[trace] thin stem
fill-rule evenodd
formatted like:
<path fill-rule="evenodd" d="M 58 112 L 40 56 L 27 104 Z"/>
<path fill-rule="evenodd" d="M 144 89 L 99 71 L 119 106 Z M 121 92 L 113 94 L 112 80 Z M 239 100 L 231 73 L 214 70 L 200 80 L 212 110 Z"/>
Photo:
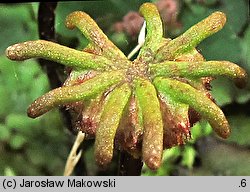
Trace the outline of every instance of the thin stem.
<path fill-rule="evenodd" d="M 178 101 L 189 105 L 199 113 L 205 118 L 206 118 L 214 130 L 219 136 L 223 138 L 227 138 L 230 134 L 230 128 L 228 122 L 225 117 L 221 109 L 202 92 L 185 83 L 181 82 L 177 80 L 172 80 L 168 78 L 156 77 L 153 82 L 158 91 L 166 94 L 171 96 L 173 99 Z"/>
<path fill-rule="evenodd" d="M 246 71 L 237 65 L 233 63 L 226 61 L 213 61 L 191 62 L 183 62 L 165 61 L 165 62 L 154 64 L 149 64 L 150 71 L 153 76 L 155 77 L 159 76 L 170 77 L 174 76 L 177 77 L 189 77 L 193 78 L 210 77 L 225 76 L 235 80 L 236 85 L 240 87 L 243 87 L 247 82 L 247 75 Z"/>
<path fill-rule="evenodd" d="M 78 101 L 86 99 L 89 99 L 96 96 L 96 94 L 97 94 L 104 91 L 110 87 L 111 86 L 119 82 L 123 79 L 123 75 L 121 72 L 117 71 L 112 71 L 114 72 L 105 72 L 90 79 L 83 83 L 79 85 L 60 87 L 49 92 L 34 101 L 29 107 L 27 112 L 29 117 L 35 118 L 45 113 L 55 107 L 60 105 Z"/>
<path fill-rule="evenodd" d="M 87 14 L 81 11 L 76 11 L 67 16 L 65 23 L 66 25 L 69 29 L 73 29 L 75 27 L 79 28 L 80 30 L 89 41 L 96 48 L 100 48 L 101 51 L 103 56 L 105 56 L 110 59 L 115 58 L 126 59 L 126 56 L 113 44 L 98 26 L 94 20 Z"/>
<path fill-rule="evenodd" d="M 170 60 L 172 60 L 177 57 L 192 50 L 194 48 L 202 41 L 213 34 L 222 29 L 226 21 L 226 17 L 224 13 L 220 12 L 215 12 L 209 16 L 186 31 L 186 32 L 175 39 L 169 42 L 166 46 L 162 46 L 159 50 L 156 56 L 157 61 Z"/>
<path fill-rule="evenodd" d="M 160 105 L 158 100 L 156 91 L 153 85 L 147 80 L 139 79 L 135 79 L 135 93 L 138 99 L 140 107 L 142 112 L 143 120 L 144 131 L 143 135 L 142 152 L 143 159 L 147 166 L 152 169 L 156 169 L 160 167 L 161 162 L 163 147 L 163 126 L 162 117 L 160 109 Z"/>
<path fill-rule="evenodd" d="M 38 18 L 38 26 L 40 40 L 41 39 L 52 41 L 55 41 L 55 10 L 57 6 L 57 2 L 41 2 L 39 3 Z"/>
<path fill-rule="evenodd" d="M 80 131 L 79 131 L 76 138 L 71 150 L 67 159 L 66 166 L 65 164 L 64 176 L 70 176 L 72 173 L 77 163 L 81 157 L 82 154 L 82 150 L 81 149 L 77 155 L 77 151 L 79 147 L 84 140 L 85 136 L 85 133 L 84 133 Z"/>
<path fill-rule="evenodd" d="M 59 45 L 59 44 L 43 40 L 38 40 L 36 41 L 29 41 L 22 43 L 16 44 L 11 46 L 6 49 L 6 54 L 9 59 L 14 60 L 24 60 L 32 58 L 41 58 L 57 62 L 67 66 L 83 69 L 89 69 L 102 70 L 109 69 L 110 65 L 112 64 L 111 61 L 103 57 L 69 48 L 65 46 Z"/>

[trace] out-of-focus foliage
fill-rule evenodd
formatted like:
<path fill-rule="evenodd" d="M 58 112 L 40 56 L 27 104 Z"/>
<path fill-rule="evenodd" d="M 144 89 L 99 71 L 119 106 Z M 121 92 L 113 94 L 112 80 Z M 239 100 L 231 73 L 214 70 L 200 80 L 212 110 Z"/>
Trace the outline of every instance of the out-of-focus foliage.
<path fill-rule="evenodd" d="M 0 24 L 1 28 L 0 61 L 0 175 L 60 175 L 63 173 L 64 165 L 69 149 L 67 136 L 65 128 L 61 120 L 58 112 L 53 112 L 46 116 L 34 120 L 27 117 L 26 112 L 27 106 L 37 97 L 49 90 L 48 80 L 45 73 L 41 69 L 35 60 L 30 60 L 24 63 L 10 62 L 3 53 L 6 47 L 13 43 L 38 38 L 36 18 L 36 7 L 31 4 L 21 4 L 17 5 L 0 5 L 0 11 L 1 19 Z"/>
<path fill-rule="evenodd" d="M 209 136 L 201 139 L 197 142 L 198 150 L 199 157 L 202 159 L 201 164 L 202 166 L 198 168 L 195 166 L 191 173 L 193 175 L 249 175 L 250 171 L 249 162 L 250 164 L 250 155 L 249 148 L 244 147 L 230 144 L 231 143 L 224 142 L 213 137 Z"/>
<path fill-rule="evenodd" d="M 24 41 L 36 39 L 38 38 L 38 33 L 36 21 L 37 9 L 37 4 L 25 3 L 27 4 L 12 4 L 14 5 L 8 4 L 0 4 L 0 14 L 1 20 L 0 22 L 1 28 L 0 43 L 1 41 L 0 49 L 0 53 L 3 53 L 6 48 L 7 47 L 11 44 L 12 44 L 16 43 L 20 41 Z"/>
<path fill-rule="evenodd" d="M 0 175 L 62 175 L 66 159 L 73 141 L 73 137 L 65 127 L 58 111 L 52 111 L 40 118 L 33 120 L 26 117 L 26 109 L 33 100 L 50 89 L 46 75 L 41 69 L 36 60 L 21 62 L 15 62 L 7 60 L 3 51 L 10 45 L 22 41 L 38 39 L 37 21 L 38 3 L 21 3 L 17 4 L 0 4 L 0 42 L 0 167 Z M 205 122 L 198 123 L 192 129 L 192 139 L 185 146 L 177 147 L 165 151 L 161 168 L 154 172 L 143 166 L 142 175 L 250 175 L 250 121 L 249 114 L 250 85 L 244 90 L 237 89 L 232 82 L 224 78 L 218 78 L 212 82 L 212 92 L 217 102 L 226 112 L 227 117 L 232 128 L 232 136 L 225 141 L 217 139 L 211 133 L 211 127 Z M 173 38 L 181 33 L 216 10 L 224 11 L 227 16 L 227 23 L 221 31 L 204 41 L 198 48 L 207 60 L 228 60 L 236 63 L 244 68 L 250 73 L 250 29 L 248 17 L 248 0 L 178 0 L 177 19 L 179 23 L 178 27 L 169 29 L 166 34 Z M 131 51 L 137 43 L 137 39 L 132 38 L 125 32 L 117 32 L 114 28 L 114 24 L 121 21 L 124 16 L 130 11 L 138 11 L 139 6 L 148 0 L 110 0 L 106 1 L 59 2 L 55 12 L 56 16 L 55 26 L 58 42 L 67 45 L 81 49 L 87 44 L 79 30 L 67 30 L 64 24 L 65 17 L 71 12 L 78 10 L 85 11 L 93 17 L 108 36 L 127 54 Z M 98 170 L 93 164 L 92 147 L 83 153 L 88 174 L 95 175 Z M 151 0 L 152 3 L 159 0 Z M 170 2 L 175 0 L 164 0 Z"/>
<path fill-rule="evenodd" d="M 0 100 L 1 104 L 0 117 L 0 151 L 1 155 L 0 162 L 0 175 L 12 173 L 19 175 L 35 175 L 52 174 L 61 175 L 64 165 L 64 161 L 68 151 L 67 144 L 67 139 L 63 125 L 60 119 L 59 114 L 55 112 L 41 118 L 33 120 L 26 116 L 26 108 L 32 100 L 42 94 L 49 89 L 47 78 L 38 65 L 33 59 L 23 64 L 19 65 L 8 60 L 2 55 L 0 58 L 0 69 L 1 73 L 0 80 Z"/>

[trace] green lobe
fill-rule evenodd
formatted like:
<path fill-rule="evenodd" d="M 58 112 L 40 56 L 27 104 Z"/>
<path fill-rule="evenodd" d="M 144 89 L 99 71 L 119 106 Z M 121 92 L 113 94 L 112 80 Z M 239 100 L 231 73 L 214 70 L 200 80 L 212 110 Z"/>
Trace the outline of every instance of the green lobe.
<path fill-rule="evenodd" d="M 167 45 L 160 48 L 155 58 L 159 61 L 168 60 L 172 60 L 177 57 L 183 54 L 188 52 L 197 46 L 201 41 L 215 33 L 221 29 L 224 25 L 226 21 L 226 17 L 224 13 L 220 12 L 215 12 L 209 16 L 189 29 L 183 34 L 169 42 Z"/>
<path fill-rule="evenodd" d="M 110 69 L 112 62 L 104 57 L 85 52 L 76 50 L 65 46 L 60 45 L 56 43 L 43 40 L 38 40 L 36 41 L 29 41 L 17 44 L 11 46 L 6 49 L 6 54 L 9 59 L 14 60 L 24 60 L 32 58 L 41 58 L 57 62 L 67 66 L 79 69 L 86 69 L 105 70 Z"/>
<path fill-rule="evenodd" d="M 151 59 L 158 49 L 162 41 L 163 31 L 161 19 L 158 11 L 156 6 L 154 4 L 150 3 L 144 3 L 140 8 L 139 12 L 144 18 L 146 22 L 147 33 L 144 45 L 143 46 L 141 49 L 139 56 L 145 59 L 146 57 L 147 59 L 148 55 L 153 54 L 151 57 Z"/>
<path fill-rule="evenodd" d="M 75 11 L 68 15 L 65 22 L 66 26 L 70 29 L 72 29 L 77 26 L 84 35 L 91 43 L 95 48 L 99 48 L 101 51 L 103 56 L 105 56 L 110 59 L 116 58 L 125 59 L 126 59 L 126 56 L 113 44 L 98 26 L 94 20 L 87 14 L 81 11 Z"/>
<path fill-rule="evenodd" d="M 156 91 L 153 85 L 148 80 L 142 79 L 136 79 L 134 83 L 135 83 L 135 93 L 138 99 L 141 111 L 142 111 L 144 131 L 143 135 L 142 152 L 143 159 L 148 167 L 152 169 L 156 169 L 160 166 L 161 162 L 163 147 L 163 126 L 162 117 L 160 109 L 160 105 L 158 100 Z"/>
<path fill-rule="evenodd" d="M 158 77 L 154 79 L 154 84 L 159 92 L 162 92 L 170 95 L 171 97 L 180 102 L 187 104 L 194 109 L 199 113 L 205 118 L 206 118 L 214 130 L 219 136 L 223 138 L 227 138 L 230 134 L 230 128 L 228 122 L 220 108 L 205 95 L 203 91 L 200 91 L 185 83 L 176 80 L 172 80 L 168 78 L 166 78 Z"/>
<path fill-rule="evenodd" d="M 49 92 L 35 100 L 29 107 L 27 112 L 29 117 L 35 118 L 45 113 L 55 107 L 58 106 L 69 103 L 79 101 L 86 99 L 89 99 L 93 97 L 97 94 L 104 91 L 110 87 L 112 85 L 117 83 L 123 79 L 123 76 L 121 72 L 117 71 L 115 72 L 105 72 L 90 79 L 83 83 L 78 85 L 70 86 L 60 87 Z"/>
<path fill-rule="evenodd" d="M 101 117 L 99 126 L 97 129 L 95 141 L 95 158 L 97 163 L 102 166 L 106 166 L 112 160 L 113 154 L 114 144 L 114 140 L 117 128 L 118 128 L 120 120 L 123 114 L 123 111 L 128 101 L 131 94 L 131 90 L 129 85 L 126 83 L 119 87 L 115 88 L 107 97 Z"/>
<path fill-rule="evenodd" d="M 240 86 L 238 87 L 243 87 L 247 82 L 247 74 L 244 69 L 233 63 L 226 61 L 215 61 L 187 62 L 179 61 L 181 62 L 170 61 L 167 61 L 156 64 L 149 64 L 150 71 L 153 76 L 175 77 L 189 77 L 193 78 L 210 77 L 225 76 L 235 80 L 236 85 Z"/>

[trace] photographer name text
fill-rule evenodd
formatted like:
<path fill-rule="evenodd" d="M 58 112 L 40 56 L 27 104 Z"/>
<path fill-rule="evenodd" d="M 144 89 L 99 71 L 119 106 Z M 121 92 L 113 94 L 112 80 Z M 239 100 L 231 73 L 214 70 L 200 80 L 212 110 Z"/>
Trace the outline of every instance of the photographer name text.
<path fill-rule="evenodd" d="M 40 188 L 60 188 L 64 187 L 73 188 L 115 188 L 116 186 L 115 179 L 99 180 L 86 180 L 82 179 L 78 180 L 73 178 L 71 179 L 67 179 L 66 181 L 62 180 L 48 180 L 50 179 L 42 180 L 28 180 L 22 179 L 21 183 L 17 184 L 22 188 L 33 188 L 31 187 Z"/>

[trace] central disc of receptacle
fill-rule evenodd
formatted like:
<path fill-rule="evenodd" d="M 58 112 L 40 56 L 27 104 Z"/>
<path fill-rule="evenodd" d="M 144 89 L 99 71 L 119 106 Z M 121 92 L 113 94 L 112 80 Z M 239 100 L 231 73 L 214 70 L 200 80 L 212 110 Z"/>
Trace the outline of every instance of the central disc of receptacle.
<path fill-rule="evenodd" d="M 149 79 L 148 68 L 148 67 L 147 63 L 140 60 L 135 59 L 137 60 L 132 61 L 130 66 L 129 67 L 126 72 L 127 78 L 130 82 L 131 81 L 136 78 L 139 77 L 145 78 Z"/>

